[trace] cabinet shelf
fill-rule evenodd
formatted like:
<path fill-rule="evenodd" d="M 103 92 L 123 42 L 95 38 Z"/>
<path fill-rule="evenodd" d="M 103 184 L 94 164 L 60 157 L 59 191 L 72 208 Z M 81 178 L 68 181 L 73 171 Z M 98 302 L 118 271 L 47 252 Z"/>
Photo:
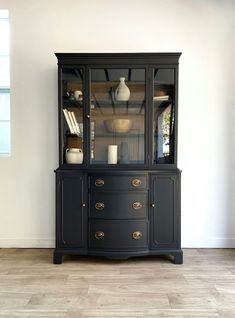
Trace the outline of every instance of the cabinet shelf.
<path fill-rule="evenodd" d="M 126 164 L 117 162 L 119 163 L 115 164 L 109 164 L 108 165 L 107 160 L 103 161 L 99 160 L 92 160 L 92 164 L 94 165 L 98 164 L 96 165 L 103 165 L 101 164 L 105 165 L 104 164 L 114 168 L 119 166 L 136 165 L 142 165 L 144 164 L 144 160 L 131 160 Z"/>
<path fill-rule="evenodd" d="M 113 133 L 97 133 L 96 132 L 95 137 L 102 138 L 108 138 L 106 137 L 113 138 L 138 138 L 140 137 L 142 138 L 146 135 L 143 133 L 139 134 L 129 133 L 131 134 L 124 133 L 126 134 L 118 133 L 120 134 L 116 133 L 112 134 Z"/>
<path fill-rule="evenodd" d="M 71 100 L 67 98 L 63 98 L 63 106 L 65 107 L 69 107 L 82 108 L 83 106 L 83 102 L 81 101 Z"/>

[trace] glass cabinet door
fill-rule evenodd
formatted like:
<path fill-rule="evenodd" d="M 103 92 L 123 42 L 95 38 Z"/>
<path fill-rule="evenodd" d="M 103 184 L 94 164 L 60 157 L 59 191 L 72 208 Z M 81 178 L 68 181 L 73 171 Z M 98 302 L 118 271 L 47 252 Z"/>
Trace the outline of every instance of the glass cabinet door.
<path fill-rule="evenodd" d="M 113 68 L 94 68 L 90 70 L 90 129 L 90 160 L 91 164 L 107 164 L 114 165 L 137 164 L 145 164 L 145 128 L 146 96 L 145 69 L 131 68 L 125 68 L 121 69 Z"/>
<path fill-rule="evenodd" d="M 84 108 L 83 97 L 83 70 L 79 68 L 63 68 L 61 76 L 62 76 L 61 97 L 62 108 L 61 129 L 62 154 L 61 155 L 62 163 L 75 164 L 82 164 L 83 162 L 83 119 Z"/>
<path fill-rule="evenodd" d="M 175 69 L 170 69 L 154 68 L 153 71 L 154 82 L 153 89 L 153 164 L 174 164 L 175 135 Z"/>

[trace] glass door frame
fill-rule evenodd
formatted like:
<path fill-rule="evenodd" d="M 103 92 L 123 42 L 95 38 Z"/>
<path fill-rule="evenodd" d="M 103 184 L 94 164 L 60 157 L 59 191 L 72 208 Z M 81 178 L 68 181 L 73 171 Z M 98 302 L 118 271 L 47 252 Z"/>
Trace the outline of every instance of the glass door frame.
<path fill-rule="evenodd" d="M 84 65 L 67 65 L 61 64 L 59 65 L 58 66 L 58 113 L 59 143 L 59 166 L 63 166 L 66 165 L 66 169 L 68 167 L 74 168 L 76 166 L 80 166 L 85 167 L 83 166 L 86 165 L 87 158 L 86 160 L 86 134 L 85 136 L 86 128 L 86 90 L 85 86 L 86 80 L 86 73 Z M 63 70 L 66 69 L 78 69 L 82 70 L 83 77 L 82 82 L 83 104 L 83 155 L 84 155 L 82 164 L 67 164 L 64 160 L 64 136 L 65 132 L 63 126 L 64 128 L 63 122 L 64 124 L 63 103 Z"/>
<path fill-rule="evenodd" d="M 149 78 L 149 105 L 148 103 L 149 108 L 148 113 L 149 111 L 149 129 L 148 133 L 149 145 L 149 153 L 150 157 L 149 164 L 150 168 L 155 169 L 160 169 L 158 170 L 177 168 L 177 159 L 178 137 L 178 64 L 152 64 L 148 66 Z M 175 100 L 174 101 L 174 158 L 174 163 L 154 163 L 154 138 L 153 134 L 154 116 L 154 106 L 153 102 L 154 88 L 154 78 L 153 74 L 155 69 L 174 69 Z"/>
<path fill-rule="evenodd" d="M 134 169 L 147 168 L 149 165 L 149 156 L 148 129 L 149 125 L 148 106 L 149 93 L 148 86 L 148 66 L 145 64 L 125 64 L 120 64 L 91 64 L 86 67 L 86 78 L 87 82 L 85 84 L 85 91 L 87 95 L 86 105 L 88 105 L 87 109 L 86 120 L 87 135 L 86 140 L 87 144 L 86 145 L 87 154 L 86 155 L 87 160 L 86 162 L 88 167 L 96 168 L 115 169 L 128 169 L 132 168 Z M 131 69 L 129 68 L 138 69 L 144 69 L 145 71 L 145 118 L 144 125 L 145 123 L 144 138 L 144 152 L 145 150 L 144 159 L 144 164 L 119 164 L 115 165 L 103 164 L 97 164 L 91 163 L 90 134 L 90 122 L 91 110 L 90 106 L 91 96 L 91 69 L 103 69 L 101 70 L 109 69 Z"/>

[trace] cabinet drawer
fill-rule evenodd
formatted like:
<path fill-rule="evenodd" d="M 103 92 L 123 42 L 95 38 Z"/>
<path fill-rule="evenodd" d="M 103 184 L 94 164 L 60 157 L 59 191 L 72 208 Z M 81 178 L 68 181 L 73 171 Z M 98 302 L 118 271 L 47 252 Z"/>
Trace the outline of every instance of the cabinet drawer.
<path fill-rule="evenodd" d="M 91 189 L 115 190 L 131 190 L 146 189 L 147 183 L 147 176 L 145 175 L 128 175 L 124 176 L 116 175 L 104 175 L 100 174 L 100 175 L 91 176 L 90 179 L 90 183 Z"/>
<path fill-rule="evenodd" d="M 95 218 L 118 219 L 125 219 L 146 218 L 147 214 L 147 192 L 114 192 L 110 192 L 112 191 L 106 192 L 97 191 L 91 193 L 90 198 L 90 217 Z"/>
<path fill-rule="evenodd" d="M 117 249 L 138 248 L 142 248 L 147 247 L 148 242 L 147 237 L 147 222 L 141 221 L 117 221 L 97 220 L 95 221 L 90 221 L 89 232 L 89 244 L 91 248 L 98 248 Z"/>

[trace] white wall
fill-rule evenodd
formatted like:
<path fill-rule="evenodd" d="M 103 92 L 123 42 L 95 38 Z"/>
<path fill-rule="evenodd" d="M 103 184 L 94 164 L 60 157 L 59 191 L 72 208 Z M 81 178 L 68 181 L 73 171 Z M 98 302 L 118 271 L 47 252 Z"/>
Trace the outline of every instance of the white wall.
<path fill-rule="evenodd" d="M 0 247 L 54 247 L 55 190 L 53 169 L 58 165 L 57 130 L 57 80 L 55 52 L 183 52 L 180 62 L 179 105 L 179 167 L 183 170 L 182 179 L 182 247 L 235 247 L 235 128 L 235 92 L 234 41 L 235 1 L 223 0 L 128 0 L 92 0 L 20 0 L 0 0 L 0 9 L 9 9 L 11 26 L 12 146 L 11 157 L 0 157 Z"/>

